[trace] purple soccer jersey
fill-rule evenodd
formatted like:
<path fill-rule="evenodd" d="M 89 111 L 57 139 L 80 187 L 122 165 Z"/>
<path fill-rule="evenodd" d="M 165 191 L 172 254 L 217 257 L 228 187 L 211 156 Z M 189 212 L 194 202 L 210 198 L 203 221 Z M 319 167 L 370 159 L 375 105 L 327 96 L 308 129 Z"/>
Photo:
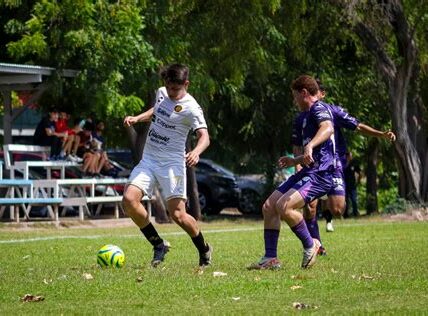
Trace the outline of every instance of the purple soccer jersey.
<path fill-rule="evenodd" d="M 335 144 L 336 148 L 337 166 L 333 174 L 333 187 L 327 195 L 336 195 L 345 196 L 345 184 L 343 174 L 343 170 L 346 165 L 346 159 L 347 145 L 341 129 L 342 128 L 353 130 L 357 128 L 359 121 L 348 113 L 340 106 L 324 103 L 328 108 L 333 118 Z M 292 144 L 296 146 L 302 146 L 303 143 L 300 131 L 301 131 L 303 124 L 303 120 L 305 116 L 305 112 L 301 112 L 294 121 L 293 125 Z"/>
<path fill-rule="evenodd" d="M 283 193 L 287 192 L 291 188 L 299 192 L 306 204 L 307 203 L 326 194 L 331 190 L 333 181 L 332 174 L 335 168 L 336 159 L 333 139 L 327 139 L 326 141 L 314 148 L 312 154 L 314 161 L 310 166 L 305 166 L 296 174 L 292 176 L 278 187 L 277 190 Z M 293 141 L 300 142 L 299 146 L 304 146 L 309 143 L 319 130 L 320 123 L 327 120 L 332 122 L 332 117 L 330 111 L 323 102 L 317 101 L 311 107 L 309 111 L 303 112 L 298 116 L 293 127 Z"/>
<path fill-rule="evenodd" d="M 303 118 L 302 122 L 301 137 L 302 141 L 301 146 L 306 146 L 311 141 L 318 131 L 320 123 L 324 121 L 333 121 L 331 113 L 326 104 L 321 101 L 316 101 L 311 107 L 309 111 L 305 112 L 306 114 Z M 302 170 L 307 172 L 322 171 L 332 171 L 336 165 L 334 140 L 329 139 L 318 146 L 313 148 L 312 156 L 313 156 L 314 163 L 309 166 L 304 166 Z"/>
<path fill-rule="evenodd" d="M 341 130 L 341 128 L 355 130 L 359 124 L 358 120 L 347 113 L 342 107 L 335 105 L 323 103 L 326 107 L 327 106 L 333 118 L 336 152 L 342 164 L 342 168 L 344 168 L 346 164 L 346 157 L 347 147 L 345 139 Z M 302 133 L 303 122 L 306 112 L 300 112 L 294 121 L 293 126 L 292 140 L 292 144 L 296 146 L 303 146 Z"/>

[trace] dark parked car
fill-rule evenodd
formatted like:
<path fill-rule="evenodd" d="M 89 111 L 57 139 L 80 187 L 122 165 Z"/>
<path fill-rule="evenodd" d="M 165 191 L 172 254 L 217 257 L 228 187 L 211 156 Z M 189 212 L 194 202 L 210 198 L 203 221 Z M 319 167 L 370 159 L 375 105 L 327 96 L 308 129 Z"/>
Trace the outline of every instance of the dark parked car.
<path fill-rule="evenodd" d="M 262 214 L 262 205 L 264 201 L 265 181 L 264 177 L 261 175 L 243 175 L 237 177 L 238 185 L 241 190 L 240 200 L 240 204 L 239 209 L 241 213 L 246 214 Z"/>
<path fill-rule="evenodd" d="M 198 184 L 199 200 L 202 213 L 211 214 L 218 214 L 223 208 L 230 207 L 239 207 L 240 190 L 235 175 L 230 171 L 219 165 L 211 160 L 205 159 L 200 159 L 195 169 L 196 173 L 196 179 Z"/>

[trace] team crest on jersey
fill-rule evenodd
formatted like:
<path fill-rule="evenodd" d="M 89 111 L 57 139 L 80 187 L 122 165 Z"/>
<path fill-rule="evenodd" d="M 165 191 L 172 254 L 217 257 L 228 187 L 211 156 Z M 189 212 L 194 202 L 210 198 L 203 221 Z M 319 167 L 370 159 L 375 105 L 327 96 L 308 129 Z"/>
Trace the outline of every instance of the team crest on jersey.
<path fill-rule="evenodd" d="M 174 111 L 176 112 L 180 112 L 182 109 L 183 108 L 182 105 L 177 105 L 174 107 Z"/>

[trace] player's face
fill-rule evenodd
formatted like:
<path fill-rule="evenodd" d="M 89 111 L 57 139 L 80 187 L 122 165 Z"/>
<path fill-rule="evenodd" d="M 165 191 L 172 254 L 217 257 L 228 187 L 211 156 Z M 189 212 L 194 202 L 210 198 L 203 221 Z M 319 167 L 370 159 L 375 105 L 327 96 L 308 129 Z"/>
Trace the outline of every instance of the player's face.
<path fill-rule="evenodd" d="M 178 100 L 182 98 L 186 95 L 187 91 L 187 86 L 188 88 L 189 81 L 187 81 L 183 84 L 171 83 L 166 83 L 165 85 L 167 92 L 169 98 L 173 100 Z"/>

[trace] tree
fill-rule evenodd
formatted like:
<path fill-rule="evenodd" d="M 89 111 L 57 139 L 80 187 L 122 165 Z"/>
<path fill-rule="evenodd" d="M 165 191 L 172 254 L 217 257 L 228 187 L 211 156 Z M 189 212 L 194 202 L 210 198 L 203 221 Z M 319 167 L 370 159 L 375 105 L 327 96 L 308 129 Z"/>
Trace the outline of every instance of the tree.
<path fill-rule="evenodd" d="M 427 137 L 426 108 L 420 95 L 420 56 L 417 44 L 426 45 L 427 8 L 427 3 L 423 1 L 406 1 L 396 0 L 368 1 L 360 4 L 353 1 L 342 1 L 330 0 L 345 16 L 347 25 L 351 28 L 360 39 L 362 44 L 374 57 L 376 61 L 376 67 L 388 88 L 389 100 L 389 107 L 394 131 L 397 135 L 397 140 L 395 144 L 400 181 L 400 195 L 406 198 L 420 201 L 428 199 L 427 184 L 428 179 L 427 156 Z"/>

